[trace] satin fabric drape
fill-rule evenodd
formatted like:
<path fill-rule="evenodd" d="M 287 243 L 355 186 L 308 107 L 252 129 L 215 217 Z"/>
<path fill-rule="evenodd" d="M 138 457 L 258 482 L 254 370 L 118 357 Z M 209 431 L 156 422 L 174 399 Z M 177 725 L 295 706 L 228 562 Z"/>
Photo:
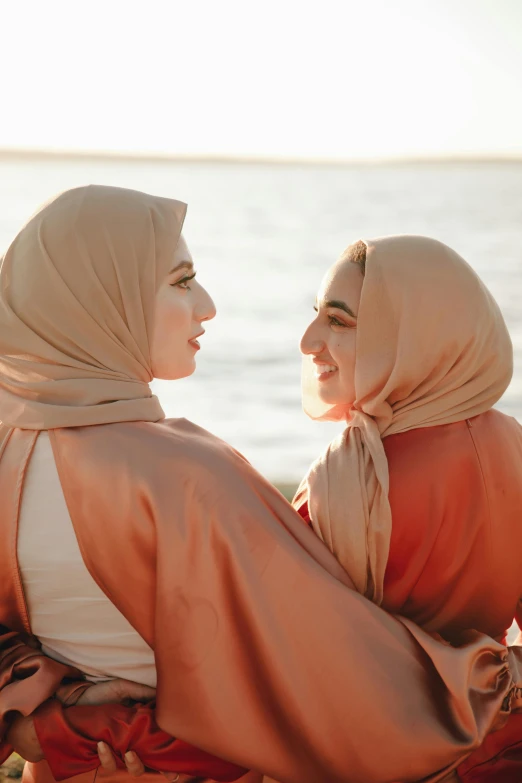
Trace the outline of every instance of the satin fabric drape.
<path fill-rule="evenodd" d="M 248 768 L 262 770 L 282 783 L 340 783 L 349 779 L 355 782 L 438 780 L 480 743 L 492 727 L 505 721 L 515 697 L 513 676 L 518 677 L 514 653 L 477 633 L 457 650 L 406 621 L 391 617 L 356 593 L 338 562 L 281 497 L 230 447 L 184 419 L 161 423 L 132 423 L 52 431 L 52 439 L 58 470 L 85 563 L 99 585 L 155 651 L 158 670 L 157 721 L 165 731 Z M 11 435 L 10 447 L 30 435 L 18 430 Z M 9 465 L 9 454 L 6 449 L 0 467 Z"/>

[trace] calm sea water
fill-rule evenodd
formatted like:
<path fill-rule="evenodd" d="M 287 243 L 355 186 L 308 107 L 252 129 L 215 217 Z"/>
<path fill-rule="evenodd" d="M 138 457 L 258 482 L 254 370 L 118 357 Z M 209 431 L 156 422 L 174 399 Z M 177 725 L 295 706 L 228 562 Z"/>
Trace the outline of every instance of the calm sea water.
<path fill-rule="evenodd" d="M 346 245 L 358 238 L 394 233 L 420 233 L 441 239 L 462 254 L 477 270 L 500 303 L 515 343 L 515 379 L 498 407 L 522 419 L 522 164 L 412 164 L 344 167 L 51 161 L 25 162 L 0 160 L 0 246 L 3 250 L 23 222 L 40 203 L 59 190 L 91 182 L 131 187 L 188 201 L 189 210 L 185 233 L 195 258 L 200 280 L 206 285 L 217 303 L 218 317 L 209 325 L 198 360 L 198 371 L 192 378 L 175 382 L 157 382 L 155 388 L 169 416 L 186 416 L 224 438 L 245 454 L 259 470 L 272 480 L 297 481 L 311 461 L 336 433 L 340 425 L 311 423 L 301 411 L 299 337 L 312 316 L 313 299 L 322 275 Z M 454 318 L 456 314 L 441 312 L 441 317 Z"/>

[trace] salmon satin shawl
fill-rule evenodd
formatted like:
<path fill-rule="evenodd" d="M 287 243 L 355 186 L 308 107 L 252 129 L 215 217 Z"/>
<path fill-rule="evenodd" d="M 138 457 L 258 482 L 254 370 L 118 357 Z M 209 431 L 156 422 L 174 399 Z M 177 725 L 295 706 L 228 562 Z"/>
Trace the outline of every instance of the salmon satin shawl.
<path fill-rule="evenodd" d="M 139 422 L 53 430 L 50 434 L 62 486 L 86 566 L 103 591 L 154 650 L 158 674 L 156 721 L 166 732 L 244 767 L 260 770 L 283 783 L 380 783 L 439 779 L 481 743 L 492 727 L 500 726 L 518 703 L 518 669 L 514 653 L 484 635 L 474 634 L 459 649 L 446 645 L 410 622 L 389 615 L 357 593 L 339 563 L 278 492 L 229 446 L 186 420 L 169 420 L 157 423 Z M 37 431 L 0 430 L 5 446 L 0 463 L 0 477 L 14 474 L 13 491 L 19 486 Z M 12 562 L 16 563 L 15 538 L 10 532 Z M 23 617 L 22 590 L 14 596 Z"/>
<path fill-rule="evenodd" d="M 388 464 L 382 438 L 419 427 L 430 427 L 466 420 L 490 409 L 506 390 L 512 375 L 512 344 L 498 305 L 475 272 L 456 252 L 437 240 L 415 236 L 395 236 L 365 241 L 367 248 L 365 273 L 357 321 L 355 376 L 356 399 L 352 408 L 322 404 L 311 368 L 311 357 L 305 358 L 303 378 L 303 404 L 311 418 L 346 419 L 348 426 L 315 462 L 299 488 L 294 503 L 297 508 L 307 502 L 313 528 L 346 569 L 359 592 L 378 604 L 382 603 L 384 578 L 390 545 L 392 517 L 388 496 L 389 486 Z"/>
<path fill-rule="evenodd" d="M 156 722 L 167 732 L 247 768 L 260 770 L 284 783 L 384 783 L 391 780 L 412 781 L 447 772 L 482 741 L 492 727 L 502 724 L 517 701 L 518 670 L 514 652 L 477 633 L 458 649 L 445 644 L 409 622 L 391 617 L 357 593 L 347 572 L 284 499 L 229 446 L 185 420 L 165 421 L 146 384 L 151 375 L 148 340 L 157 283 L 168 270 L 179 236 L 184 209 L 182 204 L 120 189 L 92 187 L 68 192 L 45 207 L 28 223 L 6 253 L 0 273 L 0 457 L 0 490 L 10 509 L 2 553 L 12 587 L 1 593 L 0 618 L 7 626 L 27 614 L 16 556 L 18 507 L 25 471 L 39 429 L 49 429 L 62 487 L 86 566 L 99 586 L 154 650 L 158 674 Z M 9 708 L 14 710 L 21 683 L 9 682 Z M 47 699 L 52 671 L 43 688 L 33 688 L 32 699 Z"/>

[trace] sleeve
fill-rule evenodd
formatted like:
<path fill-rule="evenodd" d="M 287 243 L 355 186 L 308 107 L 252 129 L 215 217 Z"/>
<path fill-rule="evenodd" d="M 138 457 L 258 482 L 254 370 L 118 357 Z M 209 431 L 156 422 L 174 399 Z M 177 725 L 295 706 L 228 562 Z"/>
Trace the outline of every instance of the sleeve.
<path fill-rule="evenodd" d="M 111 704 L 96 706 L 74 706 L 66 708 L 56 699 L 50 699 L 33 714 L 35 729 L 46 760 L 56 780 L 64 780 L 78 774 L 96 769 L 100 765 L 97 753 L 97 741 L 105 741 L 115 753 L 118 766 L 124 769 L 123 755 L 129 750 L 136 752 L 145 766 L 156 771 L 182 773 L 219 781 L 233 781 L 243 776 L 247 770 L 234 764 L 222 760 L 169 735 L 158 727 L 154 718 L 155 703 L 128 707 L 118 704 Z"/>
<path fill-rule="evenodd" d="M 487 736 L 481 746 L 468 757 L 457 769 L 459 780 L 463 783 L 507 783 L 522 780 L 522 712 L 518 711 L 522 706 L 516 701 L 513 706 L 514 711 L 509 717 L 505 726 L 498 731 L 492 732 Z M 522 600 L 519 600 L 515 616 L 518 626 L 522 628 Z M 519 652 L 522 648 L 512 647 L 510 653 Z M 516 695 L 520 698 L 520 690 Z"/>
<path fill-rule="evenodd" d="M 215 757 L 167 734 L 156 726 L 152 704 L 130 707 L 114 704 L 88 707 L 76 706 L 65 708 L 59 700 L 49 698 L 59 689 L 63 700 L 73 703 L 88 684 L 79 679 L 81 675 L 76 669 L 61 664 L 43 655 L 36 640 L 26 634 L 9 631 L 5 626 L 0 626 L 0 763 L 8 758 L 13 749 L 5 739 L 12 717 L 16 714 L 33 715 L 34 724 L 43 752 L 56 780 L 62 780 L 79 773 L 96 769 L 99 765 L 96 746 L 98 741 L 103 740 L 112 747 L 123 768 L 123 754 L 131 749 L 136 751 L 146 766 L 157 771 L 171 771 L 207 777 L 219 781 L 232 781 L 242 776 L 246 770 Z"/>
<path fill-rule="evenodd" d="M 435 781 L 447 776 L 482 743 L 489 731 L 506 723 L 518 674 L 512 669 L 505 646 L 474 632 L 456 648 L 405 619 L 391 616 L 350 588 L 325 548 L 298 516 L 290 515 L 274 495 L 259 499 L 238 485 L 233 503 L 217 490 L 192 503 L 190 525 L 165 525 L 159 535 L 158 572 L 161 577 L 156 617 L 169 619 L 157 625 L 155 648 L 159 682 L 156 719 L 163 729 L 249 768 L 260 769 L 271 778 L 291 783 L 342 782 L 365 783 Z"/>

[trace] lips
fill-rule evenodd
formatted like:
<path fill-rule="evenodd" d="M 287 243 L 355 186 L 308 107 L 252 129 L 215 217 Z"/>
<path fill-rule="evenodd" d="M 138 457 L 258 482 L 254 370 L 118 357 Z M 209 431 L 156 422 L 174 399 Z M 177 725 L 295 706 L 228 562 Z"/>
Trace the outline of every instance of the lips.
<path fill-rule="evenodd" d="M 204 331 L 199 332 L 194 338 L 189 339 L 189 344 L 196 350 L 200 350 L 201 347 L 199 342 L 197 338 L 203 335 Z"/>

